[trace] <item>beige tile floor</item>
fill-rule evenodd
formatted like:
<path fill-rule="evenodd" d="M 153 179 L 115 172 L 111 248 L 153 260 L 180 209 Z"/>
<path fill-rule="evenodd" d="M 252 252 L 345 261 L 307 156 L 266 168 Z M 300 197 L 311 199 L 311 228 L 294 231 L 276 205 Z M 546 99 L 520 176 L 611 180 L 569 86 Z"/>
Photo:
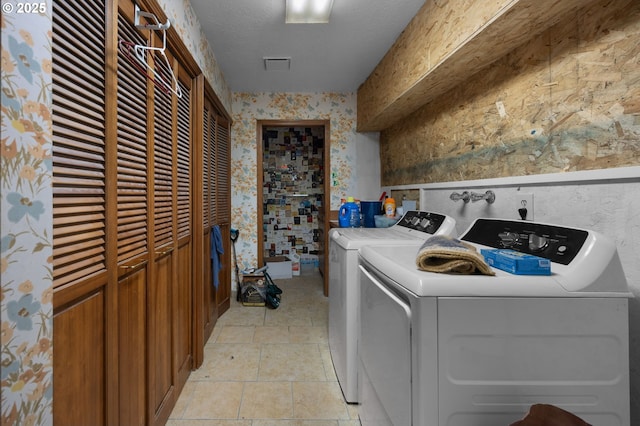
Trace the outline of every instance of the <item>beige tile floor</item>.
<path fill-rule="evenodd" d="M 213 333 L 206 345 L 203 365 L 190 375 L 166 426 L 359 426 L 357 406 L 345 403 L 334 371 L 328 346 L 327 330 L 328 300 L 322 293 L 322 277 L 315 271 L 292 278 L 274 281 L 283 291 L 281 306 L 274 310 L 261 307 L 244 307 L 233 299 L 229 310 L 219 318 Z"/>

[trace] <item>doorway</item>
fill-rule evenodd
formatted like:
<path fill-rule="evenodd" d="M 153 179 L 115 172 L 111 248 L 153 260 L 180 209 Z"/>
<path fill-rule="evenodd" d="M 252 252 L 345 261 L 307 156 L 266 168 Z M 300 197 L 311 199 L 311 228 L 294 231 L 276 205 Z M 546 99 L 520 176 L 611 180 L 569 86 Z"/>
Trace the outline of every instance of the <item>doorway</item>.
<path fill-rule="evenodd" d="M 329 120 L 311 120 L 291 121 L 272 120 L 257 122 L 257 182 L 258 264 L 263 265 L 267 257 L 295 254 L 301 256 L 304 265 L 317 266 L 323 276 L 325 296 L 328 294 L 327 259 L 325 254 L 327 247 L 327 234 L 329 227 L 330 196 L 329 192 L 330 160 Z"/>

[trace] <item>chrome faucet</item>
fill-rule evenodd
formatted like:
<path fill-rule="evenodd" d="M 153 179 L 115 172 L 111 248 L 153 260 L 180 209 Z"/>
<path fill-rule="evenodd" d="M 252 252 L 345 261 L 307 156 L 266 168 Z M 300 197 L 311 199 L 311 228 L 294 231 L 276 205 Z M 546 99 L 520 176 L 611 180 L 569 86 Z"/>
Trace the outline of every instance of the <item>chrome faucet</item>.
<path fill-rule="evenodd" d="M 462 194 L 458 193 L 459 192 L 454 192 L 450 195 L 450 199 L 457 202 L 457 201 L 462 200 L 465 204 L 469 202 L 471 198 L 471 196 L 468 191 L 463 191 Z"/>
<path fill-rule="evenodd" d="M 472 202 L 483 200 L 487 201 L 487 203 L 492 204 L 495 200 L 495 194 L 492 190 L 488 190 L 483 194 L 476 193 L 472 191 L 470 197 Z"/>

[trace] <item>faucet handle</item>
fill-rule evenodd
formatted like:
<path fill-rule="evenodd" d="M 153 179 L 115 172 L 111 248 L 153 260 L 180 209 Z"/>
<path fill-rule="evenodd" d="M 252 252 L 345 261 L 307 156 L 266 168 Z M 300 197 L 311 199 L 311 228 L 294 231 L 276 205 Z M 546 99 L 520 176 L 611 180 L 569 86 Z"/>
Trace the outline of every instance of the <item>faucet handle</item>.
<path fill-rule="evenodd" d="M 483 194 L 472 192 L 470 196 L 473 203 L 474 202 L 481 200 L 486 200 L 488 204 L 492 204 L 495 200 L 495 194 L 492 190 L 488 190 Z"/>
<path fill-rule="evenodd" d="M 458 193 L 459 192 L 454 192 L 450 195 L 450 199 L 457 202 L 457 201 L 462 200 L 465 204 L 469 202 L 471 198 L 471 196 L 468 191 L 463 191 L 462 194 Z"/>

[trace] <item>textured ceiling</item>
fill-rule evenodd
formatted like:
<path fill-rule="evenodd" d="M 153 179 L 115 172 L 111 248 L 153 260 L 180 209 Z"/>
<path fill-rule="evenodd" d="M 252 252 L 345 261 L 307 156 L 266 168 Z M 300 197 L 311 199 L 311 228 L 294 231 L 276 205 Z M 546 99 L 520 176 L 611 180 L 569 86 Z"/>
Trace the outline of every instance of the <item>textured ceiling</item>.
<path fill-rule="evenodd" d="M 426 0 L 335 0 L 329 24 L 285 24 L 285 0 L 190 0 L 226 80 L 232 91 L 251 92 L 265 91 L 284 92 L 354 92 L 365 80 Z M 265 71 L 263 57 L 291 57 L 290 71 Z"/>

